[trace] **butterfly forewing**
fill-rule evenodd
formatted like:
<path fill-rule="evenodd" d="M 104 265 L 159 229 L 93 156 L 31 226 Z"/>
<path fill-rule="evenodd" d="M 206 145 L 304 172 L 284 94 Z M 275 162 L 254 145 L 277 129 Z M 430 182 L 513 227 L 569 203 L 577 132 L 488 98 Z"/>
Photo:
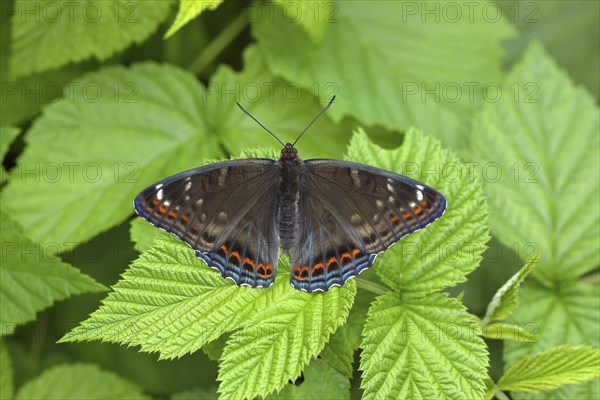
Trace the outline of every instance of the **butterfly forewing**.
<path fill-rule="evenodd" d="M 244 284 L 254 287 L 267 287 L 273 283 L 277 267 L 278 249 L 278 235 L 272 206 L 277 187 L 278 168 L 275 160 L 263 159 L 248 159 L 241 161 L 227 161 L 198 168 L 175 175 L 147 188 L 136 197 L 134 204 L 138 214 L 156 226 L 177 236 L 196 250 L 196 254 L 224 276 L 239 284 Z"/>
<path fill-rule="evenodd" d="M 350 162 L 331 160 L 306 160 L 304 164 L 300 185 L 299 218 L 302 224 L 292 250 L 291 282 L 295 288 L 308 291 L 325 290 L 334 285 L 341 285 L 349 278 L 357 275 L 372 264 L 376 255 L 386 249 L 404 236 L 425 227 L 443 214 L 446 204 L 444 197 L 434 189 L 406 177 L 376 168 Z"/>

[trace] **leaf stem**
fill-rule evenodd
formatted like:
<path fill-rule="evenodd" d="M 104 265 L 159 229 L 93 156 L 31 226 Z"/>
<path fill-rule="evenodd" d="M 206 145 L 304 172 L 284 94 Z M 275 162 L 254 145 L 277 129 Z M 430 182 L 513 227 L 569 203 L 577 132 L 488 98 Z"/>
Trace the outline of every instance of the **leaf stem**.
<path fill-rule="evenodd" d="M 496 398 L 500 400 L 510 400 L 510 398 L 501 390 L 496 386 L 495 395 Z"/>
<path fill-rule="evenodd" d="M 356 278 L 357 287 L 368 291 L 378 295 L 386 294 L 389 290 L 386 287 L 374 282 L 367 280 L 359 278 Z"/>
<path fill-rule="evenodd" d="M 217 57 L 238 35 L 243 29 L 247 27 L 249 23 L 248 19 L 240 15 L 234 17 L 233 21 L 222 30 L 204 49 L 190 64 L 187 69 L 191 72 L 197 75 L 204 71 Z"/>

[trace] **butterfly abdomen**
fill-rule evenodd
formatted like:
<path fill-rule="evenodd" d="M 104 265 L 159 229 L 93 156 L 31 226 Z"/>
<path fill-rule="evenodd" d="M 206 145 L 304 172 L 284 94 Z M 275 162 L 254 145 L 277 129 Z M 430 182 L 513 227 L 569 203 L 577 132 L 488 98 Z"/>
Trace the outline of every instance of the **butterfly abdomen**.
<path fill-rule="evenodd" d="M 280 239 L 284 250 L 289 251 L 291 248 L 295 237 L 298 231 L 298 208 L 300 197 L 298 184 L 302 166 L 302 162 L 297 155 L 297 151 L 292 145 L 288 144 L 282 151 L 280 159 L 280 180 L 278 197 L 278 222 Z"/>

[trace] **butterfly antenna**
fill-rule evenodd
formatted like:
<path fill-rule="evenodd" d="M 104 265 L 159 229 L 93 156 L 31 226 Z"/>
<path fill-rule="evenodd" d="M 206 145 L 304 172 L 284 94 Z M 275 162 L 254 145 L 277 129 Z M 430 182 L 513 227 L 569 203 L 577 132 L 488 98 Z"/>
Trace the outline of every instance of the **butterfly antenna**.
<path fill-rule="evenodd" d="M 292 145 L 292 146 L 296 146 L 295 145 L 305 132 L 319 119 L 332 104 L 337 96 L 334 95 L 329 102 L 323 109 L 309 124 L 301 133 L 297 138 Z"/>
<path fill-rule="evenodd" d="M 285 147 L 285 144 L 273 133 L 260 122 L 251 114 L 238 102 L 236 102 L 236 103 L 241 110 L 250 117 L 259 125 L 276 139 L 281 145 Z"/>

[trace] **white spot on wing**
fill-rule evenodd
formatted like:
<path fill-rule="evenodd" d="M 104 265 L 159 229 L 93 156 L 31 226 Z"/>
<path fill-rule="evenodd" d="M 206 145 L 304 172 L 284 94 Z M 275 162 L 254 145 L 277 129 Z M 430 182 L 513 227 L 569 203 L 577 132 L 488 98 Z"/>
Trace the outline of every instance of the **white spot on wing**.
<path fill-rule="evenodd" d="M 163 184 L 161 183 L 159 184 L 157 184 L 155 188 L 157 189 L 157 190 L 162 188 Z"/>
<path fill-rule="evenodd" d="M 424 188 L 424 186 L 419 184 L 416 184 L 416 186 L 419 190 L 423 190 Z"/>
<path fill-rule="evenodd" d="M 159 190 L 158 190 L 157 194 L 157 198 L 158 200 L 162 200 L 163 198 L 163 190 L 161 189 Z"/>
<path fill-rule="evenodd" d="M 351 169 L 351 173 L 350 174 L 355 186 L 358 187 L 362 186 L 361 185 L 360 179 L 358 175 L 358 170 L 354 169 Z"/>
<path fill-rule="evenodd" d="M 172 203 L 168 200 L 166 200 L 163 205 L 166 207 L 169 207 L 171 204 Z"/>
<path fill-rule="evenodd" d="M 377 207 L 380 209 L 383 209 L 384 207 L 384 205 L 382 201 L 378 199 L 375 202 Z"/>
<path fill-rule="evenodd" d="M 386 186 L 387 186 L 388 191 L 392 192 L 390 193 L 395 193 L 395 191 L 393 187 L 389 182 Z M 389 181 L 389 178 L 388 179 Z"/>
<path fill-rule="evenodd" d="M 196 201 L 196 205 L 199 207 L 201 207 L 203 203 L 203 199 L 201 198 Z"/>
<path fill-rule="evenodd" d="M 417 190 L 416 193 L 417 199 L 420 201 L 422 201 L 424 197 L 423 198 L 423 193 L 419 190 Z"/>
<path fill-rule="evenodd" d="M 187 191 L 191 189 L 192 185 L 192 183 L 188 181 L 185 186 L 185 191 Z"/>

